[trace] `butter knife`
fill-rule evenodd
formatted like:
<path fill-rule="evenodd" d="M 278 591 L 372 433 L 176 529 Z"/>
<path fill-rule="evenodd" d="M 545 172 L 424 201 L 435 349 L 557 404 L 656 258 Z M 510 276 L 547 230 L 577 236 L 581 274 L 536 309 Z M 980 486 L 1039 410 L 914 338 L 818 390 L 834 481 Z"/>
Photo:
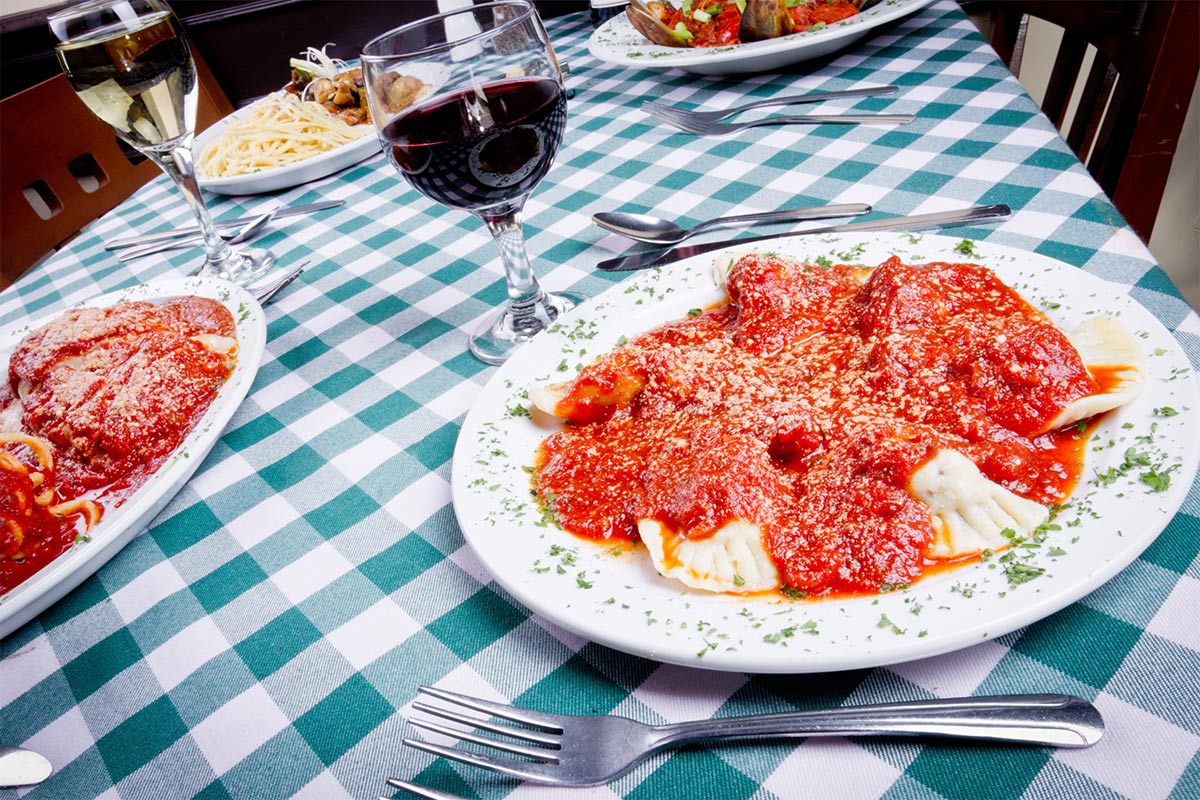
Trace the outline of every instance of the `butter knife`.
<path fill-rule="evenodd" d="M 199 234 L 199 227 L 193 224 L 181 228 L 145 234 L 114 238 L 105 244 L 105 248 L 110 250 L 165 241 L 184 236 L 195 236 Z M 284 208 L 275 213 L 274 219 L 312 213 L 345 205 L 345 200 L 328 200 Z M 244 226 L 257 218 L 259 213 L 228 220 L 215 221 L 216 228 L 223 228 Z"/>
<path fill-rule="evenodd" d="M 597 269 L 605 271 L 628 271 L 660 266 L 728 247 L 745 245 L 798 236 L 832 233 L 895 230 L 917 230 L 986 222 L 1007 218 L 1012 213 L 1008 205 L 998 204 L 957 210 L 852 222 L 787 233 L 740 238 L 656 250 L 604 260 L 597 264 Z"/>

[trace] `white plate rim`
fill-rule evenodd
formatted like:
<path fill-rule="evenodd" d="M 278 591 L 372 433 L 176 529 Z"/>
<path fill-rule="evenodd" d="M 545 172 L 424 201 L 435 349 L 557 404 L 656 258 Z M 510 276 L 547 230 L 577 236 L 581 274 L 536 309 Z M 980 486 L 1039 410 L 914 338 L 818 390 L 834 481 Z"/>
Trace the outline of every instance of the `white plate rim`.
<path fill-rule="evenodd" d="M 371 130 L 358 139 L 300 161 L 244 175 L 217 178 L 205 176 L 197 168 L 197 180 L 201 188 L 218 194 L 231 195 L 259 194 L 297 186 L 331 175 L 381 152 L 381 145 L 372 123 L 365 123 Z M 205 146 L 220 135 L 228 123 L 251 114 L 256 101 L 233 112 L 207 128 L 196 136 L 193 146 L 193 152 L 197 163 Z"/>
<path fill-rule="evenodd" d="M 623 13 L 612 18 L 595 30 L 588 40 L 589 52 L 599 60 L 615 65 L 651 68 L 674 68 L 714 75 L 772 69 L 827 55 L 861 38 L 880 26 L 914 13 L 931 4 L 935 0 L 885 0 L 867 11 L 818 31 L 807 31 L 771 40 L 708 48 L 672 48 L 650 43 L 634 28 Z"/>
<path fill-rule="evenodd" d="M 938 655 L 992 639 L 1046 617 L 1086 595 L 1132 562 L 1165 528 L 1186 497 L 1200 462 L 1200 392 L 1185 353 L 1164 326 L 1122 288 L 1055 259 L 1007 246 L 976 241 L 970 258 L 955 251 L 962 238 L 909 234 L 846 234 L 781 239 L 759 249 L 812 258 L 862 250 L 856 263 L 878 263 L 893 252 L 910 261 L 951 260 L 986 264 L 1065 328 L 1093 314 L 1114 310 L 1147 347 L 1149 380 L 1139 398 L 1105 418 L 1091 442 L 1110 436 L 1116 444 L 1089 456 L 1083 482 L 1046 545 L 1067 550 L 1061 557 L 1039 552 L 1033 561 L 1048 573 L 1027 583 L 1011 587 L 997 568 L 979 564 L 929 577 L 906 589 L 871 598 L 809 602 L 716 596 L 685 590 L 658 577 L 643 554 L 616 556 L 542 523 L 529 499 L 528 472 L 536 443 L 553 428 L 539 427 L 527 416 L 529 385 L 565 380 L 575 374 L 575 366 L 611 349 L 621 336 L 630 336 L 722 297 L 710 279 L 715 253 L 633 275 L 566 315 L 555 328 L 531 342 L 490 378 L 463 423 L 452 461 L 452 501 L 464 535 L 481 564 L 508 593 L 539 616 L 579 637 L 653 660 L 715 670 L 769 673 L 804 673 L 875 667 Z M 1157 456 L 1176 465 L 1169 490 L 1148 496 L 1133 475 L 1105 490 L 1093 491 L 1096 471 L 1120 463 L 1123 444 L 1147 435 L 1153 424 Z M 1117 529 L 1105 532 L 1088 518 L 1089 508 L 1103 511 L 1109 525 L 1117 492 L 1154 503 L 1126 505 Z M 1158 418 L 1152 410 L 1168 405 L 1182 412 L 1175 416 Z M 794 635 L 770 643 L 765 638 L 791 627 Z M 1069 538 L 1086 534 L 1085 547 Z"/>
<path fill-rule="evenodd" d="M 89 535 L 90 541 L 78 543 L 9 592 L 0 597 L 0 638 L 7 636 L 67 594 L 96 571 L 139 534 L 194 473 L 216 442 L 247 394 L 255 378 L 266 344 L 265 312 L 252 295 L 243 288 L 221 279 L 196 276 L 158 280 L 110 292 L 73 304 L 69 308 L 109 306 L 124 300 L 159 300 L 182 295 L 197 295 L 220 301 L 234 316 L 239 344 L 239 357 L 231 374 L 194 428 L 145 484 L 116 509 L 108 510 Z M 0 334 L 0 361 L 7 365 L 9 356 L 22 336 L 60 315 L 66 309 L 60 308 L 37 319 L 14 326 Z"/>

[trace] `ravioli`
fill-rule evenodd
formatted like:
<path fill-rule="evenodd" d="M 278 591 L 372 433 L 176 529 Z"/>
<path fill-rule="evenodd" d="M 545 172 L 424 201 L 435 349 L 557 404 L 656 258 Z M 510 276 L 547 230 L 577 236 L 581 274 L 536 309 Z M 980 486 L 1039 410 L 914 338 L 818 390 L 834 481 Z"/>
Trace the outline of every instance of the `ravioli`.
<path fill-rule="evenodd" d="M 1119 407 L 1134 399 L 1141 392 L 1145 369 L 1144 358 L 1133 336 L 1111 317 L 1093 317 L 1076 328 L 1069 334 L 1069 339 L 1091 374 L 1110 373 L 1113 380 L 1102 393 L 1087 396 L 1067 404 L 1039 433 L 1067 426 Z"/>
<path fill-rule="evenodd" d="M 656 520 L 644 519 L 637 523 L 638 532 L 650 555 L 652 563 L 662 576 L 674 579 L 690 587 L 714 592 L 747 593 L 777 589 L 780 585 L 779 573 L 763 544 L 761 530 L 753 523 L 739 519 L 730 521 L 709 537 L 692 539 L 679 535 Z"/>
<path fill-rule="evenodd" d="M 1067 335 L 988 270 L 973 264 L 906 265 L 894 257 L 870 271 L 847 265 L 813 265 L 753 252 L 717 265 L 717 279 L 728 289 L 729 301 L 637 337 L 585 368 L 571 382 L 530 389 L 533 406 L 568 423 L 539 449 L 535 472 L 536 492 L 566 530 L 588 538 L 642 540 L 658 573 L 695 589 L 733 594 L 795 588 L 810 594 L 872 594 L 884 586 L 917 581 L 929 562 L 964 560 L 1029 535 L 1050 518 L 1047 505 L 1067 498 L 1082 468 L 1084 443 L 1074 438 L 1076 423 L 1129 402 L 1141 388 L 1144 364 L 1136 342 L 1114 319 L 1094 318 Z"/>
<path fill-rule="evenodd" d="M 952 560 L 977 554 L 988 549 L 999 550 L 1009 545 L 1013 538 L 1026 536 L 1048 520 L 1049 513 L 1045 506 L 1022 497 L 985 477 L 971 460 L 954 450 L 941 450 L 929 461 L 913 473 L 909 482 L 909 491 L 929 508 L 935 537 L 925 552 L 925 557 L 936 560 Z"/>

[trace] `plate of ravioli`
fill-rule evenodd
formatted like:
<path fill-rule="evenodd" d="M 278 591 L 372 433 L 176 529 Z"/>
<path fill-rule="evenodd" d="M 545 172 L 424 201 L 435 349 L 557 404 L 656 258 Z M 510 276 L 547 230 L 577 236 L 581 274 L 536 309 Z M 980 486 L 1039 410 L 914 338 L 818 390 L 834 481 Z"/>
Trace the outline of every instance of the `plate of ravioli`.
<path fill-rule="evenodd" d="M 694 667 L 745 672 L 800 673 L 880 666 L 948 652 L 1008 633 L 1059 610 L 1108 580 L 1138 556 L 1176 514 L 1200 462 L 1197 388 L 1186 357 L 1165 328 L 1121 289 L 1054 259 L 1002 246 L 940 236 L 877 234 L 780 239 L 767 250 L 729 250 L 636 275 L 569 313 L 496 372 L 464 422 L 453 460 L 453 503 L 467 540 L 498 583 L 537 614 L 577 635 L 646 658 Z"/>

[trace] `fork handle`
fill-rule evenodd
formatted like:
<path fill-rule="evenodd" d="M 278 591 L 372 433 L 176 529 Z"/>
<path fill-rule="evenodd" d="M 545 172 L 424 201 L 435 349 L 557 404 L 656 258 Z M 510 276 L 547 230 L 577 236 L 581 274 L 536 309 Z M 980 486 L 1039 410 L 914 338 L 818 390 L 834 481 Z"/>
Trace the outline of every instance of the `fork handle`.
<path fill-rule="evenodd" d="M 939 699 L 713 719 L 653 726 L 662 738 L 653 745 L 655 750 L 680 743 L 717 738 L 754 738 L 835 736 L 932 736 L 1008 742 L 1071 748 L 1090 746 L 1100 739 L 1104 730 L 1103 721 L 1096 707 L 1081 698 L 1059 694 L 1031 694 Z"/>
<path fill-rule="evenodd" d="M 875 96 L 894 93 L 898 91 L 898 86 L 879 86 L 845 90 L 813 92 L 809 93 L 772 98 L 766 98 L 737 106 L 723 112 L 726 116 L 757 108 L 825 101 L 833 99 L 857 97 Z"/>
<path fill-rule="evenodd" d="M 905 114 L 853 114 L 819 115 L 813 114 L 767 117 L 758 120 L 736 123 L 732 126 L 740 129 L 760 126 L 794 124 L 868 124 L 872 123 L 889 124 L 904 124 L 911 123 L 916 119 L 915 115 Z"/>

